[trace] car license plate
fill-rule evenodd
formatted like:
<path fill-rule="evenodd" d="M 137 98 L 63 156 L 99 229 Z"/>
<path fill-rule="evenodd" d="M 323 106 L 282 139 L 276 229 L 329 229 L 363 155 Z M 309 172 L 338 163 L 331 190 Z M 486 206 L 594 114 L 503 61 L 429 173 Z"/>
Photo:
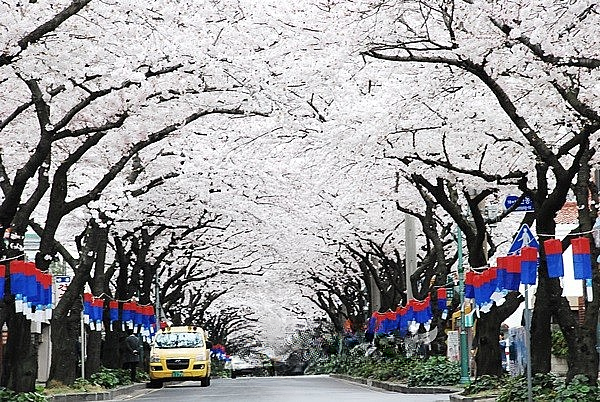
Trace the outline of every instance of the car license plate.
<path fill-rule="evenodd" d="M 183 371 L 173 371 L 172 374 L 173 377 L 183 377 L 184 375 L 183 376 Z"/>

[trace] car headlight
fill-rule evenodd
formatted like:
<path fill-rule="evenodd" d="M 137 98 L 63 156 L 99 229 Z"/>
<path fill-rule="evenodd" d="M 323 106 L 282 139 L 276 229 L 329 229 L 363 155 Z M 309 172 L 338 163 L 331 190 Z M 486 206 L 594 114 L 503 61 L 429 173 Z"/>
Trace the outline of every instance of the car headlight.
<path fill-rule="evenodd" d="M 157 355 L 151 355 L 150 358 L 150 363 L 160 363 L 160 357 Z"/>

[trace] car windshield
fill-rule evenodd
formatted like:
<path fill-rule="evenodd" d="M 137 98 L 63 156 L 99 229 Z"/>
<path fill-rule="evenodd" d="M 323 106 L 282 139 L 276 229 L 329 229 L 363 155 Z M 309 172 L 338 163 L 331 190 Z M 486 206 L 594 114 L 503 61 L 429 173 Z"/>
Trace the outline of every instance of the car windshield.
<path fill-rule="evenodd" d="M 161 333 L 157 334 L 155 346 L 159 348 L 196 348 L 204 346 L 204 342 L 202 336 L 197 333 L 173 332 L 175 333 Z"/>

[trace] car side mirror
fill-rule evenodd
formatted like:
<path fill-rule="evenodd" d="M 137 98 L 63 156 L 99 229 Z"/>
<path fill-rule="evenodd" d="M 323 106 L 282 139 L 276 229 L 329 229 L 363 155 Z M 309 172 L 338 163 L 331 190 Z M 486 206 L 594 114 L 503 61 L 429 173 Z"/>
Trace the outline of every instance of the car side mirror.
<path fill-rule="evenodd" d="M 206 347 L 207 349 L 211 349 L 213 346 L 212 342 L 210 341 L 206 341 Z"/>

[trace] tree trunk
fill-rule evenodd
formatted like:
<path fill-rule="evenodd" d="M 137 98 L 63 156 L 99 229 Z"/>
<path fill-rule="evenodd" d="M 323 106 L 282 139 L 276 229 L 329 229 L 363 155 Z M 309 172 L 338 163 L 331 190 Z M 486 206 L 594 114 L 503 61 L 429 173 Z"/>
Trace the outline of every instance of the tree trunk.
<path fill-rule="evenodd" d="M 90 331 L 88 336 L 86 348 L 87 352 L 86 360 L 85 365 L 85 375 L 86 379 L 90 378 L 91 374 L 97 373 L 101 367 L 101 358 L 102 336 L 101 332 L 97 331 Z"/>
<path fill-rule="evenodd" d="M 518 292 L 511 292 L 506 297 L 505 303 L 500 306 L 494 305 L 488 313 L 484 314 L 477 320 L 474 344 L 477 349 L 475 359 L 478 377 L 483 375 L 502 376 L 502 358 L 499 341 L 500 341 L 500 327 L 503 322 L 514 313 L 523 300 L 523 296 Z"/>
<path fill-rule="evenodd" d="M 600 289 L 600 275 L 597 269 L 593 269 L 594 281 L 594 301 L 586 303 L 585 319 L 583 323 L 579 322 L 576 314 L 571 310 L 568 300 L 562 296 L 562 288 L 558 279 L 549 277 L 543 247 L 540 247 L 540 263 L 538 273 L 538 283 L 531 330 L 531 347 L 532 369 L 533 373 L 549 373 L 551 369 L 551 349 L 552 345 L 550 325 L 552 316 L 559 325 L 566 339 L 569 351 L 567 359 L 568 369 L 566 377 L 568 382 L 576 375 L 581 374 L 586 376 L 593 384 L 597 383 L 599 358 L 596 349 L 596 336 L 598 316 L 598 296 Z M 554 233 L 554 226 L 546 227 L 540 224 L 538 230 L 542 233 Z"/>
<path fill-rule="evenodd" d="M 432 329 L 437 327 L 438 331 L 436 338 L 432 342 L 430 346 L 431 352 L 432 355 L 443 356 L 447 356 L 447 340 L 448 336 L 445 330 L 447 326 L 447 320 L 443 320 L 440 316 L 434 316 L 432 321 L 431 328 Z"/>
<path fill-rule="evenodd" d="M 567 359 L 568 369 L 566 377 L 567 382 L 571 381 L 576 374 L 583 374 L 590 380 L 592 384 L 597 384 L 598 374 L 598 363 L 599 365 L 598 353 L 596 349 L 596 328 L 591 328 L 584 326 L 577 332 L 576 337 L 572 337 L 568 342 L 569 352 Z"/>
<path fill-rule="evenodd" d="M 52 359 L 48 382 L 49 385 L 52 381 L 57 381 L 65 385 L 72 385 L 76 379 L 80 376 L 78 365 L 78 361 L 80 354 L 80 344 L 78 343 L 80 332 L 80 315 L 75 312 L 65 318 L 53 317 L 51 321 Z"/>
<path fill-rule="evenodd" d="M 569 348 L 567 381 L 572 380 L 576 374 L 583 374 L 595 385 L 598 380 L 598 368 L 599 360 L 596 348 L 597 339 L 596 334 L 598 326 L 598 317 L 600 306 L 598 297 L 600 289 L 600 274 L 597 263 L 598 252 L 591 234 L 587 235 L 592 247 L 591 253 L 593 298 L 583 292 L 586 299 L 584 319 L 578 326 L 568 326 L 563 322 L 563 312 L 559 310 L 557 314 L 557 319 L 565 336 Z M 578 211 L 579 228 L 581 232 L 588 233 L 592 231 L 592 227 L 598 216 L 598 191 L 596 185 L 589 185 L 593 183 L 591 175 L 592 159 L 596 149 L 590 147 L 589 138 L 582 142 L 581 148 L 585 150 L 582 154 L 576 182 L 574 189 L 578 206 L 582 206 Z M 571 310 L 565 299 L 559 307 Z M 593 131 L 598 131 L 598 122 L 596 121 L 596 127 Z"/>
<path fill-rule="evenodd" d="M 32 338 L 30 327 L 31 322 L 19 313 L 15 313 L 14 302 L 10 307 L 8 321 L 8 330 L 9 334 L 8 338 L 6 360 L 7 365 L 5 366 L 8 370 L 7 374 L 7 388 L 16 392 L 31 392 L 35 391 L 35 384 L 37 376 L 38 364 L 38 352 L 37 343 Z"/>
<path fill-rule="evenodd" d="M 6 347 L 2 384 L 11 390 L 18 392 L 31 392 L 35 391 L 35 383 L 37 378 L 38 364 L 38 342 L 32 338 L 31 329 L 31 322 L 22 314 L 15 311 L 14 297 L 8 291 L 5 295 L 4 312 L 8 329 L 8 341 Z M 22 254 L 24 234 L 24 230 L 13 230 L 10 236 L 6 254 L 7 258 L 16 257 Z M 10 279 L 10 264 L 6 264 L 7 268 L 6 276 Z M 6 286 L 7 290 L 9 285 L 7 282 Z"/>
<path fill-rule="evenodd" d="M 2 350 L 2 355 L 1 357 L 2 365 L 0 368 L 0 387 L 6 387 L 8 383 L 8 368 L 6 364 L 7 360 L 7 349 L 5 346 Z M 0 299 L 0 327 L 1 329 L 8 320 L 9 305 L 6 301 L 7 297 L 5 296 L 5 299 Z M 5 295 L 8 293 L 5 291 Z"/>
<path fill-rule="evenodd" d="M 102 346 L 102 355 L 101 353 L 102 361 L 102 365 L 107 368 L 121 368 L 120 355 L 120 350 L 119 346 L 124 333 L 116 328 L 113 328 L 113 331 L 107 331 L 105 335 L 105 340 Z M 117 325 L 121 325 L 120 320 L 114 324 Z"/>
<path fill-rule="evenodd" d="M 76 371 L 78 354 L 77 340 L 80 329 L 80 321 L 82 304 L 81 298 L 85 285 L 90 279 L 91 268 L 95 260 L 98 241 L 98 232 L 94 230 L 94 221 L 85 228 L 83 245 L 80 251 L 79 265 L 74 269 L 75 273 L 69 286 L 54 310 L 51 326 L 52 352 L 53 357 L 48 381 L 57 381 L 70 386 L 77 377 Z"/>
<path fill-rule="evenodd" d="M 530 333 L 531 361 L 533 373 L 549 373 L 551 370 L 551 350 L 552 346 L 551 331 L 551 318 L 559 303 L 559 300 L 562 290 L 556 289 L 556 285 L 552 286 L 547 275 L 543 273 L 546 269 L 541 267 L 545 258 L 540 258 L 541 263 L 538 272 L 539 275 L 535 302 L 533 308 L 532 320 Z M 567 315 L 564 320 L 571 320 L 575 323 L 570 310 L 562 313 Z"/>
<path fill-rule="evenodd" d="M 598 374 L 598 367 L 599 361 L 596 346 L 597 341 L 596 337 L 598 314 L 598 307 L 596 303 L 587 303 L 584 322 L 580 324 L 577 317 L 576 313 L 572 311 L 568 302 L 564 297 L 556 297 L 555 308 L 555 319 L 558 323 L 566 339 L 569 351 L 567 358 L 568 369 L 566 377 L 568 382 L 576 375 L 581 374 L 586 376 L 593 384 L 597 384 Z M 560 289 L 560 285 L 556 284 L 557 280 L 547 281 Z M 537 346 L 537 339 L 531 344 Z M 598 277 L 594 280 L 598 281 Z"/>
<path fill-rule="evenodd" d="M 106 259 L 106 249 L 108 241 L 108 225 L 99 225 L 94 219 L 90 223 L 92 232 L 89 237 L 95 240 L 91 244 L 94 248 L 96 252 L 96 258 L 94 266 L 94 277 L 90 284 L 93 295 L 100 295 L 104 293 L 105 274 L 104 267 Z M 87 379 L 92 374 L 97 373 L 101 367 L 101 359 L 102 341 L 101 332 L 97 331 L 90 331 L 87 347 L 86 369 L 85 374 Z M 103 308 L 103 322 L 105 326 L 107 322 L 107 311 Z M 100 216 L 103 221 L 107 220 L 102 212 Z"/>

